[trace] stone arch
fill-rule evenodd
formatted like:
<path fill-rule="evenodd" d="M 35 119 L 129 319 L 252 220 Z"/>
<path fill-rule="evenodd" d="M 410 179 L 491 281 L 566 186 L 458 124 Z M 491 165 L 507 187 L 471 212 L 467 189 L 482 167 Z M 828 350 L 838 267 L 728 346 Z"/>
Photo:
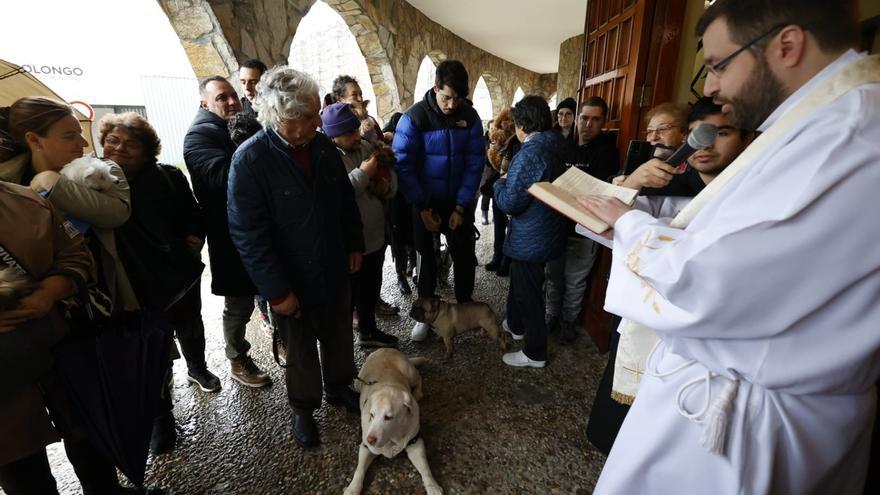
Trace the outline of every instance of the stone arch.
<path fill-rule="evenodd" d="M 299 23 L 317 0 L 253 0 L 246 2 L 222 2 L 207 0 L 157 0 L 177 33 L 197 76 L 202 77 L 214 74 L 230 76 L 237 72 L 240 60 L 253 57 L 261 59 L 269 66 L 287 63 L 290 46 Z M 381 118 L 386 119 L 401 108 L 400 88 L 386 46 L 392 45 L 391 32 L 372 19 L 360 2 L 345 0 L 325 0 L 345 21 L 354 36 L 370 70 L 371 83 L 377 98 L 377 108 Z"/>
<path fill-rule="evenodd" d="M 483 72 L 481 75 L 487 86 L 492 100 L 493 110 L 493 115 L 497 116 L 500 112 L 509 107 L 506 103 L 505 93 L 504 88 L 497 77 L 493 74 L 489 72 Z"/>
<path fill-rule="evenodd" d="M 232 47 L 224 34 L 223 29 L 210 3 L 206 0 L 177 1 L 173 0 L 157 0 L 178 36 L 197 77 L 201 78 L 216 74 L 226 76 L 233 74 L 239 67 Z"/>
<path fill-rule="evenodd" d="M 394 112 L 402 111 L 400 89 L 388 54 L 382 41 L 387 41 L 390 36 L 390 32 L 382 26 L 378 26 L 364 9 L 356 2 L 345 0 L 322 0 L 329 6 L 335 10 L 347 23 L 359 46 L 369 69 L 371 81 L 377 100 L 377 110 L 383 121 L 387 121 Z M 311 0 L 311 4 L 318 0 Z"/>
<path fill-rule="evenodd" d="M 522 87 L 523 86 L 518 86 L 514 92 L 511 101 L 511 106 L 515 105 L 519 100 L 527 94 L 525 91 Z"/>
<path fill-rule="evenodd" d="M 484 78 L 481 76 L 478 77 L 470 96 L 471 100 L 481 119 L 485 121 L 492 120 L 495 115 L 494 109 L 492 101 L 492 97 Z"/>

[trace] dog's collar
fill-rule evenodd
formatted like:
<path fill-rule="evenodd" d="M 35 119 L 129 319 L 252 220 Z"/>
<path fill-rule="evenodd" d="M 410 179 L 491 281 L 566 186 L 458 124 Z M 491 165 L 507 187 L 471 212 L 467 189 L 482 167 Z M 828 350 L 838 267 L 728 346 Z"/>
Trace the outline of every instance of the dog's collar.
<path fill-rule="evenodd" d="M 407 444 L 407 448 L 408 447 L 412 445 L 420 439 L 420 429 L 410 440 Z"/>

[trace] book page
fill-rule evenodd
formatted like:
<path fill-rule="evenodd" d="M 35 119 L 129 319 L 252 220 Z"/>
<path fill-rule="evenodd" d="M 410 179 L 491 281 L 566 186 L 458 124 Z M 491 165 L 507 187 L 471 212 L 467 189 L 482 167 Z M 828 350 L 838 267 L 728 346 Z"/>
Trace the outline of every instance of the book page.
<path fill-rule="evenodd" d="M 616 197 L 628 205 L 632 205 L 635 199 L 638 194 L 637 190 L 618 186 L 599 180 L 575 167 L 570 167 L 567 171 L 551 183 L 575 196 L 600 195 Z"/>
<path fill-rule="evenodd" d="M 595 232 L 600 233 L 606 231 L 609 227 L 606 223 L 595 217 L 576 201 L 576 197 L 553 183 L 545 182 L 541 182 L 533 184 L 527 191 L 537 199 L 567 217 L 579 224 L 585 226 Z"/>

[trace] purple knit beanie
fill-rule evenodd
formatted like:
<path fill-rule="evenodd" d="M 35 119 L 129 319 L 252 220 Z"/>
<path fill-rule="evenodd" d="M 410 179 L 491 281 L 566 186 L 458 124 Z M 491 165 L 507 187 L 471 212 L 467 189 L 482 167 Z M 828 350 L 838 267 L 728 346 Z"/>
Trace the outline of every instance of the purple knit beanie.
<path fill-rule="evenodd" d="M 330 105 L 325 108 L 322 113 L 322 127 L 325 134 L 331 138 L 350 134 L 360 127 L 360 121 L 352 110 L 349 104 L 339 102 Z"/>

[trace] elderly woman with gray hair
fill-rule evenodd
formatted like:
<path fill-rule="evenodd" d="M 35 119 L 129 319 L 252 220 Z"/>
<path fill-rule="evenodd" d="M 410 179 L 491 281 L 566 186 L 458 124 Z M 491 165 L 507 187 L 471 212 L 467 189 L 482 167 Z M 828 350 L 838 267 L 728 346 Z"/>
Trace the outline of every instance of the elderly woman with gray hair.
<path fill-rule="evenodd" d="M 285 382 L 293 414 L 292 427 L 295 441 L 306 449 L 321 442 L 312 412 L 321 406 L 322 388 L 329 404 L 344 406 L 353 413 L 359 411 L 358 395 L 349 387 L 356 373 L 353 352 L 349 274 L 359 270 L 364 249 L 361 219 L 346 169 L 333 143 L 316 129 L 321 125 L 318 86 L 308 74 L 280 65 L 268 71 L 261 79 L 254 104 L 264 129 L 241 146 L 233 156 L 228 185 L 228 215 L 230 234 L 246 269 L 261 295 L 267 299 L 281 338 L 288 350 Z"/>

